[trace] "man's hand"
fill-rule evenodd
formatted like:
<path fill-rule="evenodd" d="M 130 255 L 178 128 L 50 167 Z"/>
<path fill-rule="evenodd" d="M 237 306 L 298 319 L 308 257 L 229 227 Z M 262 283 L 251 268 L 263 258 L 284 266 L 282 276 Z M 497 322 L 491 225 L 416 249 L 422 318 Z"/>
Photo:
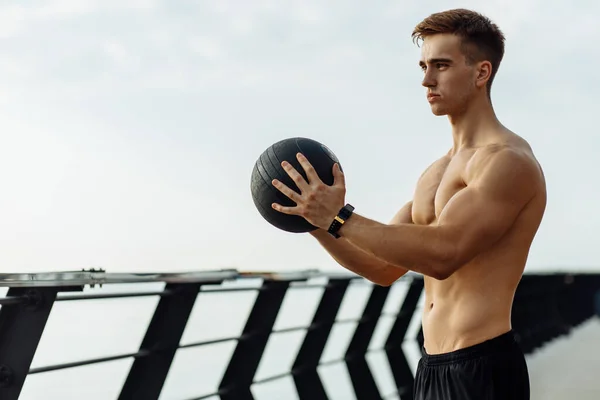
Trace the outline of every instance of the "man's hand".
<path fill-rule="evenodd" d="M 283 161 L 281 165 L 300 190 L 301 194 L 296 192 L 275 178 L 272 183 L 277 189 L 297 204 L 293 207 L 285 207 L 277 203 L 273 203 L 272 207 L 276 210 L 285 214 L 301 216 L 313 225 L 327 231 L 333 220 L 345 203 L 345 196 L 346 190 L 344 177 L 342 172 L 337 163 L 333 167 L 334 182 L 332 186 L 327 185 L 321 180 L 311 164 L 301 153 L 297 153 L 297 158 L 306 173 L 308 181 L 286 161 Z"/>

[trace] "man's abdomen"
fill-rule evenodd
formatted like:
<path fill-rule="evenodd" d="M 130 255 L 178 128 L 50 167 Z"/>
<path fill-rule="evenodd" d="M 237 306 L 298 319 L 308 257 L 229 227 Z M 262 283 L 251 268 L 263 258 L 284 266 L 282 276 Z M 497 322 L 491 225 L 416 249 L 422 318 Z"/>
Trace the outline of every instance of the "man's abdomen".
<path fill-rule="evenodd" d="M 452 299 L 434 298 L 425 302 L 422 318 L 424 341 L 424 346 L 428 354 L 439 354 L 457 350 L 482 342 L 507 332 L 510 328 L 510 318 L 511 300 L 502 298 L 490 292 L 486 295 L 466 296 Z"/>

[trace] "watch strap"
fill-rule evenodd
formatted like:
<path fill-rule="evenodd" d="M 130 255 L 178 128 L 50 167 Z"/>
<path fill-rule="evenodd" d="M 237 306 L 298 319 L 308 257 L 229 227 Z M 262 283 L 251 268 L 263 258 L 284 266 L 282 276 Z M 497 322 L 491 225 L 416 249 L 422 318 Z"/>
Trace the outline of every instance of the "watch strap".
<path fill-rule="evenodd" d="M 354 206 L 347 204 L 341 208 L 336 216 L 333 220 L 328 230 L 328 234 L 329 233 L 337 239 L 341 236 L 338 233 L 339 230 L 352 214 L 354 210 Z"/>

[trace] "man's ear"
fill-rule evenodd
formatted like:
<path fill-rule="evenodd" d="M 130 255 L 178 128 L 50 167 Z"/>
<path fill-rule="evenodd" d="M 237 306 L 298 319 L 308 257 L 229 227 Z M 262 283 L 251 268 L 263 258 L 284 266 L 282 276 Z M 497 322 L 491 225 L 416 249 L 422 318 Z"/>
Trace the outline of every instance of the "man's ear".
<path fill-rule="evenodd" d="M 478 64 L 477 70 L 476 83 L 477 87 L 482 87 L 486 86 L 488 82 L 491 77 L 492 71 L 492 64 L 488 61 L 483 61 Z"/>

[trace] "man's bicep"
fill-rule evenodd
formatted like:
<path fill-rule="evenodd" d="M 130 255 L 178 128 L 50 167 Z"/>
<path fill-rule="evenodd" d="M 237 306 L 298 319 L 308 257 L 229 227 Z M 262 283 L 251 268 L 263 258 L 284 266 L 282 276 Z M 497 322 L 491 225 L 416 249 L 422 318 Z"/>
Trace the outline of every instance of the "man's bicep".
<path fill-rule="evenodd" d="M 503 236 L 512 227 L 522 210 L 535 194 L 536 171 L 529 165 L 518 165 L 526 161 L 506 158 L 500 163 L 490 163 L 484 172 L 470 185 L 456 194 L 445 207 L 438 220 L 438 225 L 445 228 L 447 233 L 453 236 L 455 243 L 455 249 L 459 262 L 466 262 L 488 248 Z"/>
<path fill-rule="evenodd" d="M 438 220 L 438 226 L 445 228 L 455 243 L 455 247 L 459 259 L 469 259 L 495 242 L 503 236 L 513 224 L 519 212 L 516 203 L 493 197 L 476 188 L 465 188 L 451 199 L 444 209 Z"/>

